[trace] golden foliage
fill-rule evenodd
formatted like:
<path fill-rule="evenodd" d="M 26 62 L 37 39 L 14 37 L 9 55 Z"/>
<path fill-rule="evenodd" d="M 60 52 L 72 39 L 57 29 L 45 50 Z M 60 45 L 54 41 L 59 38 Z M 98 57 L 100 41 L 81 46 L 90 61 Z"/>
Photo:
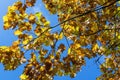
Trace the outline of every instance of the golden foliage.
<path fill-rule="evenodd" d="M 105 62 L 100 65 L 100 68 L 103 73 L 100 77 L 97 78 L 97 80 L 119 80 L 120 68 L 120 30 L 119 32 L 120 26 L 119 22 L 120 16 L 120 7 L 116 6 L 119 4 L 118 0 L 83 0 L 42 0 L 44 3 L 47 10 L 52 14 L 57 14 L 59 23 L 58 25 L 51 27 L 50 23 L 51 22 L 46 19 L 41 12 L 36 12 L 35 14 L 31 13 L 30 14 L 26 13 L 26 10 L 30 7 L 34 7 L 36 0 L 25 0 L 24 4 L 20 1 L 15 2 L 13 5 L 8 7 L 8 11 L 4 17 L 3 15 L 4 27 L 5 30 L 10 29 L 14 29 L 14 33 L 18 38 L 18 40 L 14 41 L 11 46 L 1 46 L 0 49 L 0 62 L 3 63 L 6 70 L 12 70 L 16 68 L 21 64 L 27 61 L 28 63 L 25 67 L 23 73 L 20 77 L 21 80 L 52 80 L 55 75 L 63 76 L 64 75 L 70 75 L 70 77 L 75 77 L 77 72 L 78 72 L 85 63 L 85 59 L 86 57 L 90 59 L 90 58 L 97 57 L 97 55 L 102 56 L 106 56 Z M 27 60 L 24 56 L 24 52 L 28 52 L 27 51 L 31 52 L 31 58 Z M 61 30 L 59 31 L 53 29 L 59 26 L 60 26 Z M 61 56 L 65 53 L 65 57 Z M 54 30 L 55 31 L 53 33 L 52 30 Z"/>

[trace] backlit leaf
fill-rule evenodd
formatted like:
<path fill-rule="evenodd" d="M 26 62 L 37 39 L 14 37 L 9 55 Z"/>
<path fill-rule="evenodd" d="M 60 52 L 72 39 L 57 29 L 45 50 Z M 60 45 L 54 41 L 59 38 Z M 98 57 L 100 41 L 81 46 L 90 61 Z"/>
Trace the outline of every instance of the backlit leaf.
<path fill-rule="evenodd" d="M 17 35 L 17 36 L 22 34 L 23 33 L 19 30 L 17 30 L 13 33 L 16 35 Z"/>
<path fill-rule="evenodd" d="M 25 80 L 29 77 L 28 76 L 24 74 L 23 73 L 20 77 L 21 80 Z"/>

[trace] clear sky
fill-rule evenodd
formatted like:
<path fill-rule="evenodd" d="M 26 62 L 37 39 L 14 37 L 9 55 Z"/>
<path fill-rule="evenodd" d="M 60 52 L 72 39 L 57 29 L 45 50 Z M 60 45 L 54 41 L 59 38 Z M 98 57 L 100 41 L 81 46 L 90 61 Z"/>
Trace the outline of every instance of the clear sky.
<path fill-rule="evenodd" d="M 98 67 L 95 63 L 94 60 L 96 59 L 90 59 L 92 60 L 85 59 L 87 60 L 87 64 L 84 66 L 83 66 L 81 71 L 77 74 L 75 78 L 72 78 L 72 79 L 68 76 L 61 77 L 57 76 L 54 77 L 54 80 L 95 80 L 97 79 L 95 78 L 101 74 Z M 17 39 L 17 37 L 15 37 L 12 30 L 3 30 L 3 22 L 2 17 L 6 14 L 7 10 L 7 8 L 10 4 L 11 5 L 16 1 L 18 0 L 0 0 L 0 46 L 5 45 L 9 46 L 10 45 L 13 43 L 11 42 Z M 19 77 L 19 76 L 22 72 L 24 67 L 24 65 L 19 66 L 16 70 L 12 71 L 5 71 L 2 64 L 0 62 L 0 80 L 20 80 Z M 51 21 L 51 26 L 55 25 L 59 22 L 57 20 L 57 16 L 55 15 L 50 15 L 48 11 L 44 8 L 44 6 L 41 1 L 42 0 L 36 0 L 38 1 L 35 6 L 34 8 L 31 8 L 27 11 L 30 12 L 30 11 L 34 13 L 40 11 L 42 12 L 44 16 L 46 16 L 47 19 Z"/>

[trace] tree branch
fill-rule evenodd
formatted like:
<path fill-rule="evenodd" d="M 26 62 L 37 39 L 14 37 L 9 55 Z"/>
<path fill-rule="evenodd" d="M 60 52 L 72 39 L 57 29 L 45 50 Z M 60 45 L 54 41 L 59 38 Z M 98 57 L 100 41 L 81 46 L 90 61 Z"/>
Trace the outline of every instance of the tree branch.
<path fill-rule="evenodd" d="M 111 30 L 115 30 L 115 29 L 101 29 L 103 30 L 99 30 L 90 34 L 85 35 L 85 34 L 79 36 L 88 36 L 96 34 L 102 31 L 104 31 L 109 30 L 107 31 Z M 118 30 L 120 29 L 120 28 L 116 28 L 116 30 Z"/>

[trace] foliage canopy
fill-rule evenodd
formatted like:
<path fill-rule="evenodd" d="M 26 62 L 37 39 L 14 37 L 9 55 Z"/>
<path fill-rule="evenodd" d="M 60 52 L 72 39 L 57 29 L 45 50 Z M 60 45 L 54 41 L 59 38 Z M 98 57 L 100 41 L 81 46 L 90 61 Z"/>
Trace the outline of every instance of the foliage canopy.
<path fill-rule="evenodd" d="M 5 70 L 14 70 L 20 65 L 26 62 L 27 63 L 22 74 L 20 75 L 21 80 L 52 80 L 55 75 L 63 76 L 64 75 L 70 75 L 70 77 L 75 77 L 76 73 L 81 70 L 81 66 L 85 65 L 85 59 L 86 57 L 90 59 L 94 57 L 100 56 L 97 60 L 98 63 L 103 74 L 96 79 L 99 80 L 116 80 L 120 79 L 120 22 L 120 9 L 119 4 L 120 6 L 120 1 L 118 0 L 42 0 L 47 10 L 52 14 L 57 14 L 58 18 L 59 24 L 58 24 L 54 26 L 50 26 L 50 21 L 49 21 L 43 16 L 41 12 L 36 12 L 35 14 L 31 13 L 27 13 L 26 10 L 31 7 L 34 7 L 36 0 L 24 0 L 24 2 L 23 2 L 19 0 L 18 1 L 13 4 L 13 5 L 8 7 L 8 11 L 4 17 L 3 18 L 4 24 L 4 28 L 5 30 L 12 29 L 14 30 L 14 35 L 18 36 L 18 40 L 14 41 L 11 46 L 0 46 L 0 62 L 3 63 Z M 99 58 L 102 56 L 106 56 L 105 61 L 106 62 L 101 63 L 99 62 Z M 25 58 L 25 54 L 28 52 L 32 53 L 31 54 L 31 58 L 29 59 Z M 59 31 L 55 29 L 54 31 L 51 31 L 55 28 L 57 28 L 60 27 Z M 65 40 L 66 42 L 59 43 L 59 41 L 63 41 L 61 40 Z M 65 58 L 61 55 L 66 54 Z M 44 48 L 47 47 L 49 48 Z"/>

